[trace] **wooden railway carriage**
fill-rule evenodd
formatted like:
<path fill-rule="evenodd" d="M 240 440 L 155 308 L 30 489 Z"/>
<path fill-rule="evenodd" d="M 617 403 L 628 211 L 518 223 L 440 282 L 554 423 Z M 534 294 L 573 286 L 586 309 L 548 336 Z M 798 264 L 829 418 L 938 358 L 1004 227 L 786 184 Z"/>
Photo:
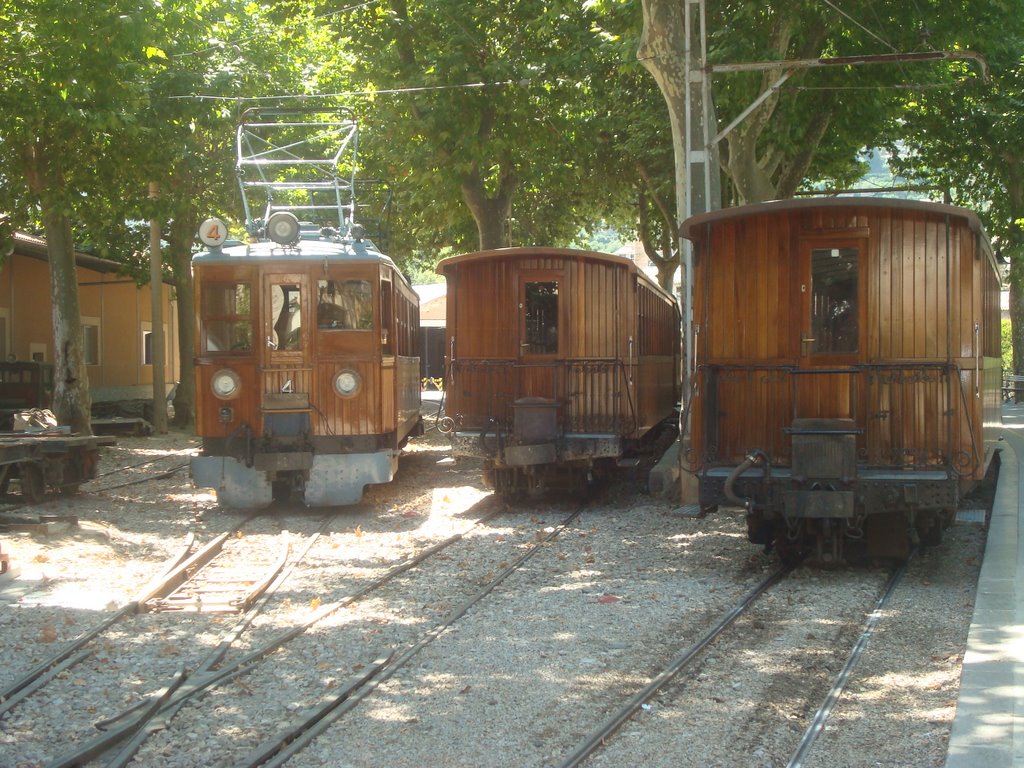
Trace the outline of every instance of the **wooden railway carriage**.
<path fill-rule="evenodd" d="M 684 222 L 681 233 L 694 243 L 694 319 L 696 368 L 689 467 L 698 474 L 700 502 L 706 509 L 725 502 L 746 506 L 750 541 L 778 547 L 784 555 L 809 555 L 821 562 L 839 562 L 858 555 L 897 556 L 907 552 L 915 536 L 934 543 L 953 519 L 960 497 L 984 477 L 992 454 L 985 444 L 985 425 L 1000 421 L 1000 346 L 999 279 L 993 255 L 977 216 L 960 208 L 924 202 L 887 199 L 828 198 L 774 202 L 700 214 Z"/>
<path fill-rule="evenodd" d="M 196 380 L 197 430 L 203 441 L 203 453 L 191 461 L 195 485 L 216 488 L 220 503 L 236 508 L 261 508 L 275 497 L 296 493 L 311 507 L 357 503 L 366 484 L 390 482 L 396 470 L 398 456 L 408 437 L 421 432 L 419 365 L 419 304 L 417 295 L 389 257 L 379 251 L 354 221 L 356 124 L 343 116 L 248 112 L 238 130 L 238 171 L 252 245 L 225 246 L 225 225 L 215 218 L 203 223 L 199 236 L 210 249 L 193 258 L 196 317 Z M 249 196 L 266 201 L 263 218 L 256 218 Z M 296 210 L 313 220 L 300 224 Z"/>
<path fill-rule="evenodd" d="M 679 314 L 675 300 L 626 258 L 600 253 L 554 248 L 510 248 L 466 254 L 441 260 L 437 270 L 447 278 L 447 354 L 446 411 L 454 456 L 483 457 L 486 476 L 500 493 L 510 495 L 533 489 L 576 485 L 599 463 L 615 461 L 673 415 L 678 402 Z"/>

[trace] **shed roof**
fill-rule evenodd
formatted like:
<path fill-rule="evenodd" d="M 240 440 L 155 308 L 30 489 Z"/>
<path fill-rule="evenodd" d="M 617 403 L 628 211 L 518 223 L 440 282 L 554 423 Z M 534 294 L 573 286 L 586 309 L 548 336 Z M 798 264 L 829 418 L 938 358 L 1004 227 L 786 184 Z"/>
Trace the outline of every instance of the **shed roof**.
<path fill-rule="evenodd" d="M 23 233 L 17 232 L 13 235 L 14 246 L 13 253 L 22 256 L 48 262 L 49 258 L 45 239 Z M 125 272 L 125 265 L 76 250 L 75 255 L 76 265 L 97 272 L 107 274 Z"/>

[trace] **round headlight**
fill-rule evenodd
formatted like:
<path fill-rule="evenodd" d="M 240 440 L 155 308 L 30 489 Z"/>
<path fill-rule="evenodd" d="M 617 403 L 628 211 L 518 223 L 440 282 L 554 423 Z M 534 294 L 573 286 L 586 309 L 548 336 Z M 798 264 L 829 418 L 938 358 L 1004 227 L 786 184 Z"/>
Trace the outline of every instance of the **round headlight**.
<path fill-rule="evenodd" d="M 343 370 L 335 375 L 333 382 L 334 389 L 339 396 L 346 397 L 351 397 L 358 393 L 361 385 L 361 381 L 357 372 L 350 370 Z"/>
<path fill-rule="evenodd" d="M 285 246 L 294 245 L 299 241 L 300 229 L 298 221 L 295 215 L 286 211 L 279 211 L 270 215 L 266 224 L 267 235 L 272 241 Z"/>
<path fill-rule="evenodd" d="M 221 399 L 228 399 L 233 397 L 237 394 L 241 384 L 239 376 L 235 372 L 228 369 L 221 369 L 215 373 L 211 379 L 211 388 L 214 395 Z"/>

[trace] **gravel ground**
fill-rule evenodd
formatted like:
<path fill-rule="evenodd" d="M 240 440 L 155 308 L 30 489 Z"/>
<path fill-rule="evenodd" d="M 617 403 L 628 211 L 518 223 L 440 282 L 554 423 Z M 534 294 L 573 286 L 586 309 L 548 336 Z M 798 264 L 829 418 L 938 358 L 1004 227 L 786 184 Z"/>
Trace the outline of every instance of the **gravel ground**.
<path fill-rule="evenodd" d="M 447 462 L 445 441 L 432 432 L 409 445 L 395 483 L 368 489 L 362 504 L 336 511 L 284 507 L 248 522 L 229 544 L 268 560 L 286 530 L 295 553 L 323 528 L 309 552 L 229 653 L 228 661 L 318 614 L 324 617 L 248 673 L 184 706 L 168 726 L 145 741 L 134 766 L 232 766 L 383 657 L 418 649 L 406 665 L 383 678 L 361 702 L 287 763 L 294 766 L 557 766 L 605 718 L 697 639 L 775 565 L 746 541 L 741 512 L 727 509 L 700 521 L 682 517 L 674 504 L 646 496 L 639 475 L 622 477 L 601 491 L 565 530 L 455 622 L 447 619 L 575 508 L 570 500 L 548 499 L 508 508 L 480 485 L 478 465 Z M 648 704 L 588 761 L 593 766 L 785 766 L 859 632 L 888 574 L 880 567 L 823 572 L 801 569 L 756 604 L 752 612 Z M 179 466 L 196 446 L 194 439 L 175 433 L 149 438 L 124 438 L 105 452 L 101 472 L 152 462 L 100 477 L 75 497 L 49 500 L 34 513 L 79 516 L 80 526 L 54 522 L 48 534 L 0 533 L 0 549 L 10 556 L 19 576 L 0 582 L 0 688 L 132 599 L 193 531 L 201 544 L 242 522 L 242 516 L 221 511 L 210 494 L 192 489 L 185 471 L 137 485 L 122 485 Z M 960 524 L 942 545 L 912 560 L 905 583 L 890 604 L 830 723 L 805 762 L 811 766 L 942 766 L 984 540 L 980 525 Z M 93 643 L 94 653 L 0 719 L 0 768 L 42 767 L 97 734 L 94 724 L 144 700 L 180 668 L 194 669 L 238 619 L 235 615 L 162 613 L 130 617 Z M 464 537 L 362 600 L 344 604 L 346 598 L 405 559 L 456 534 Z"/>

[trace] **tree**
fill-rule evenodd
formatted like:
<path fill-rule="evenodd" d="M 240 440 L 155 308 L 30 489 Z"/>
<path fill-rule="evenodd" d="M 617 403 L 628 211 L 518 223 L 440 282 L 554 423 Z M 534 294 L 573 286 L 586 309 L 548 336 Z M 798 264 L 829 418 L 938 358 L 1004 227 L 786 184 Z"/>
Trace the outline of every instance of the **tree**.
<path fill-rule="evenodd" d="M 300 94 L 315 81 L 307 76 L 312 58 L 309 46 L 326 45 L 325 33 L 309 23 L 309 9 L 292 16 L 272 5 L 255 7 L 243 2 L 226 2 L 211 6 L 184 2 L 167 7 L 163 20 L 166 54 L 150 76 L 151 100 L 142 137 L 149 148 L 139 147 L 141 177 L 125 180 L 128 186 L 146 179 L 158 182 L 160 198 L 143 203 L 143 214 L 168 221 L 166 259 L 176 291 L 181 369 L 174 400 L 176 424 L 189 427 L 194 421 L 194 365 L 195 334 L 191 258 L 199 222 L 212 214 L 236 221 L 241 219 L 237 181 L 234 171 L 234 129 L 240 115 L 238 105 L 269 94 Z"/>
<path fill-rule="evenodd" d="M 42 221 L 49 254 L 55 354 L 54 406 L 59 420 L 77 432 L 90 433 L 90 396 L 83 358 L 72 223 L 87 202 L 104 196 L 96 170 L 122 161 L 121 148 L 138 129 L 133 116 L 146 97 L 140 76 L 155 48 L 147 20 L 155 10 L 148 0 L 85 0 L 74 14 L 68 14 L 65 4 L 56 0 L 0 0 L 0 69 L 6 86 L 0 98 L 0 143 L 5 147 L 0 159 L 0 176 L 4 181 L 0 206 L 10 212 L 16 227 L 36 218 Z"/>
<path fill-rule="evenodd" d="M 969 76 L 963 71 L 952 70 L 937 87 L 907 95 L 903 112 L 889 124 L 888 146 L 892 154 L 891 165 L 903 175 L 927 182 L 949 193 L 952 202 L 977 210 L 1003 257 L 1011 263 L 1008 275 L 1014 373 L 1024 373 L 1024 147 L 1021 140 L 1024 135 L 1024 22 L 1018 13 L 999 14 L 999 3 L 973 4 L 971 24 L 960 24 L 948 34 L 957 36 L 961 45 L 983 52 L 988 62 L 990 75 L 987 80 Z"/>
<path fill-rule="evenodd" d="M 477 247 L 492 248 L 509 243 L 509 234 L 519 242 L 565 242 L 578 231 L 582 208 L 588 206 L 587 181 L 597 137 L 591 115 L 589 65 L 594 49 L 586 11 L 577 2 L 533 0 L 506 2 L 391 0 L 356 11 L 344 26 L 343 45 L 355 62 L 349 81 L 358 89 L 378 92 L 360 108 L 372 142 L 387 149 L 387 159 L 376 167 L 380 175 L 395 180 L 405 208 L 419 212 L 405 220 L 417 229 L 425 242 L 466 237 L 467 211 L 475 226 Z"/>
<path fill-rule="evenodd" d="M 928 51 L 955 45 L 957 38 L 946 33 L 977 18 L 967 11 L 978 4 L 923 3 L 910 7 L 896 0 L 845 2 L 841 10 L 832 4 L 792 0 L 768 5 L 736 0 L 708 0 L 708 61 L 715 65 L 779 61 L 756 72 L 729 72 L 714 76 L 714 104 L 723 125 L 738 116 L 762 94 L 768 94 L 721 142 L 722 169 L 731 185 L 728 197 L 733 205 L 790 196 L 813 181 L 826 180 L 845 187 L 864 171 L 858 153 L 878 141 L 888 121 L 902 108 L 901 88 L 920 80 L 932 78 L 948 69 L 947 64 L 890 64 L 799 69 L 782 85 L 778 82 L 787 68 L 783 61 Z M 675 0 L 641 0 L 646 27 L 637 55 L 656 79 L 672 114 L 677 153 L 681 151 L 681 128 L 685 118 L 681 58 L 684 42 L 682 9 Z M 989 10 L 999 5 L 999 0 L 982 3 Z M 684 183 L 679 169 L 676 184 Z"/>

